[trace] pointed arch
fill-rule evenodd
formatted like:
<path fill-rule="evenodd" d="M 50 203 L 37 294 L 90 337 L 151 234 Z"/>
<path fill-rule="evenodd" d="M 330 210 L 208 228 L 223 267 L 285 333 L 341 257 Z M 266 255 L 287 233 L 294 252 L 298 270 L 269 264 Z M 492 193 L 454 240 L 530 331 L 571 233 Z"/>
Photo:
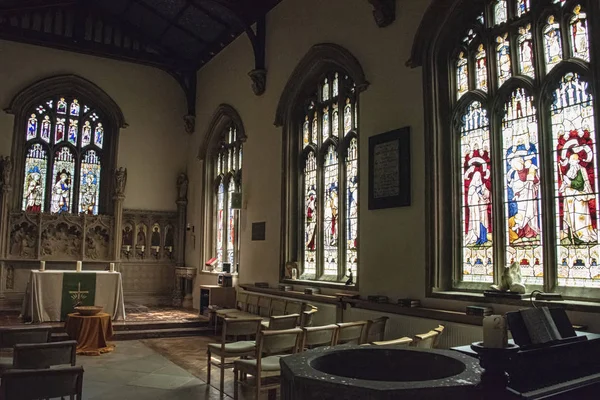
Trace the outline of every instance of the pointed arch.
<path fill-rule="evenodd" d="M 210 152 L 218 143 L 220 136 L 225 128 L 230 125 L 236 126 L 239 137 L 242 142 L 245 142 L 247 138 L 241 117 L 235 108 L 228 104 L 220 104 L 214 112 L 203 140 L 199 148 L 198 155 L 198 159 L 202 161 L 206 160 Z"/>

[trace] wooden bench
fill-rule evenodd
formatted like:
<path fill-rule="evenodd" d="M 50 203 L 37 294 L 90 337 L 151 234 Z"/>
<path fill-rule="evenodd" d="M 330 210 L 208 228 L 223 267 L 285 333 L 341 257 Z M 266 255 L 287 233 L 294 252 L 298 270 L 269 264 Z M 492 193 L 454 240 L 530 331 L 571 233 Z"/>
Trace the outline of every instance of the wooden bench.
<path fill-rule="evenodd" d="M 242 291 L 238 291 L 236 295 L 236 308 L 216 310 L 216 316 L 223 318 L 251 318 L 259 316 L 263 319 L 263 326 L 268 327 L 270 316 L 281 316 L 293 314 L 300 314 L 300 327 L 311 326 L 313 315 L 319 310 L 315 306 L 307 303 L 294 300 L 281 298 Z"/>

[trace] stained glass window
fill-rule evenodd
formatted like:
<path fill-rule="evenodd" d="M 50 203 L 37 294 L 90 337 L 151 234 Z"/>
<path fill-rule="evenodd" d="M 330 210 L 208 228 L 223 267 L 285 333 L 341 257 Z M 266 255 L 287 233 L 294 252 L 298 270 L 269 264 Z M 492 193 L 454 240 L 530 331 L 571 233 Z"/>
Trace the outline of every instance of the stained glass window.
<path fill-rule="evenodd" d="M 544 52 L 545 56 L 546 72 L 550 72 L 552 68 L 558 64 L 563 59 L 562 42 L 559 23 L 555 21 L 555 17 L 551 14 L 547 20 L 547 24 L 544 28 L 543 32 L 544 38 Z"/>
<path fill-rule="evenodd" d="M 301 263 L 301 279 L 330 281 L 334 282 L 345 281 L 349 268 L 352 272 L 355 283 L 358 263 L 358 147 L 357 128 L 358 124 L 354 85 L 347 75 L 337 72 L 331 72 L 321 80 L 317 93 L 323 93 L 326 82 L 333 82 L 333 96 L 316 96 L 321 100 L 308 102 L 300 128 L 301 145 L 301 193 L 299 197 L 299 205 L 302 247 L 299 259 Z M 309 128 L 308 121 L 312 121 L 310 130 L 313 140 L 306 142 Z"/>
<path fill-rule="evenodd" d="M 471 103 L 462 118 L 461 131 L 462 185 L 463 201 L 462 211 L 464 228 L 463 229 L 463 281 L 480 282 L 493 282 L 492 218 L 492 168 L 490 156 L 490 146 L 489 123 L 486 110 L 482 106 L 480 102 Z"/>
<path fill-rule="evenodd" d="M 504 23 L 507 21 L 507 4 L 506 0 L 498 0 L 495 2 L 494 9 L 494 24 L 497 25 Z"/>
<path fill-rule="evenodd" d="M 587 19 L 586 13 L 583 12 L 581 5 L 576 5 L 573 11 L 573 15 L 570 21 L 571 43 L 571 48 L 572 56 L 590 62 L 589 45 L 589 37 Z"/>
<path fill-rule="evenodd" d="M 50 211 L 54 213 L 72 212 L 73 187 L 73 179 L 75 175 L 75 161 L 72 153 L 68 147 L 63 147 L 57 151 L 54 159 L 54 163 L 52 179 L 52 193 Z"/>
<path fill-rule="evenodd" d="M 487 58 L 485 49 L 483 44 L 480 44 L 477 49 L 476 56 L 475 54 L 476 59 L 475 63 L 476 73 L 476 88 L 487 92 L 488 88 L 488 84 L 487 82 L 488 78 L 487 73 L 488 73 L 487 66 Z"/>
<path fill-rule="evenodd" d="M 458 59 L 456 63 L 457 85 L 457 99 L 460 99 L 464 94 L 468 92 L 469 88 L 468 79 L 469 81 L 468 74 L 468 62 L 464 55 L 464 52 L 461 51 L 459 54 Z"/>
<path fill-rule="evenodd" d="M 98 205 L 100 188 L 101 166 L 100 160 L 95 150 L 88 150 L 84 155 L 81 165 L 81 170 L 79 210 L 80 213 L 91 214 L 96 215 L 98 212 Z"/>
<path fill-rule="evenodd" d="M 519 35 L 517 40 L 519 48 L 519 70 L 522 75 L 528 76 L 535 79 L 534 55 L 533 46 L 533 42 L 531 30 L 531 24 L 527 24 L 526 26 L 519 28 Z"/>
<path fill-rule="evenodd" d="M 33 107 L 27 122 L 26 143 L 31 144 L 30 151 L 37 150 L 26 156 L 24 192 L 22 209 L 27 212 L 76 213 L 84 212 L 98 215 L 98 206 L 100 190 L 100 180 L 102 172 L 100 165 L 102 147 L 105 140 L 99 111 L 95 111 L 86 105 L 82 110 L 79 99 L 66 96 L 60 96 L 55 98 L 45 100 Z M 90 120 L 95 120 L 101 131 L 100 137 L 94 132 Z M 79 188 L 79 194 L 75 193 Z"/>
<path fill-rule="evenodd" d="M 588 83 L 575 73 L 569 73 L 563 77 L 555 93 L 551 110 L 555 179 L 557 244 L 558 270 L 558 283 L 562 286 L 591 287 L 600 287 L 600 268 L 598 264 L 600 249 L 598 242 L 598 205 L 596 141 L 594 115 L 594 104 Z"/>
<path fill-rule="evenodd" d="M 503 35 L 496 38 L 497 44 L 496 49 L 497 59 L 498 85 L 500 86 L 509 79 L 512 75 L 512 69 L 510 49 L 510 45 L 507 32 Z"/>
<path fill-rule="evenodd" d="M 217 261 L 217 270 L 221 271 L 224 262 L 230 263 L 233 272 L 239 262 L 239 244 L 237 204 L 234 208 L 234 197 L 241 193 L 242 161 L 242 145 L 243 139 L 238 133 L 238 128 L 230 124 L 221 134 L 221 140 L 213 156 L 214 164 L 215 189 L 213 202 L 215 211 L 214 217 L 214 245 Z M 308 130 L 308 120 L 306 126 Z"/>
<path fill-rule="evenodd" d="M 104 139 L 104 129 L 101 123 L 98 123 L 95 129 L 94 136 L 94 144 L 100 148 L 102 148 L 103 143 Z"/>
<path fill-rule="evenodd" d="M 530 11 L 530 0 L 517 0 L 517 11 L 516 13 L 518 17 L 520 17 Z"/>

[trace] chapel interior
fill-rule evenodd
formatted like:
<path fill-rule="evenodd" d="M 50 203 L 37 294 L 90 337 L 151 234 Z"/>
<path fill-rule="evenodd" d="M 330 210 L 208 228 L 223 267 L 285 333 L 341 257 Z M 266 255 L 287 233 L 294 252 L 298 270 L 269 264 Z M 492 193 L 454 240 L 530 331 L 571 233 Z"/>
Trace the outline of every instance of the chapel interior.
<path fill-rule="evenodd" d="M 294 399 L 463 398 L 484 399 L 593 398 L 600 386 L 600 362 L 590 355 L 600 351 L 600 258 L 597 129 L 600 119 L 600 2 L 587 0 L 0 0 L 0 400 L 51 398 L 104 399 Z"/>

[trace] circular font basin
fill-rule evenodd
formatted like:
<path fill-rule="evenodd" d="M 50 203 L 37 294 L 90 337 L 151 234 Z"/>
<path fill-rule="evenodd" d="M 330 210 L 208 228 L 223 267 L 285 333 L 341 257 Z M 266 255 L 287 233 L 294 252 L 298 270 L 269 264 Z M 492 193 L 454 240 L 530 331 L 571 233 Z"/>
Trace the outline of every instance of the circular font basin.
<path fill-rule="evenodd" d="M 442 379 L 460 374 L 466 369 L 466 365 L 458 359 L 445 356 L 439 353 L 386 348 L 370 348 L 351 349 L 325 354 L 310 361 L 310 366 L 318 371 L 328 374 L 342 377 L 373 381 L 404 382 L 424 381 Z"/>

